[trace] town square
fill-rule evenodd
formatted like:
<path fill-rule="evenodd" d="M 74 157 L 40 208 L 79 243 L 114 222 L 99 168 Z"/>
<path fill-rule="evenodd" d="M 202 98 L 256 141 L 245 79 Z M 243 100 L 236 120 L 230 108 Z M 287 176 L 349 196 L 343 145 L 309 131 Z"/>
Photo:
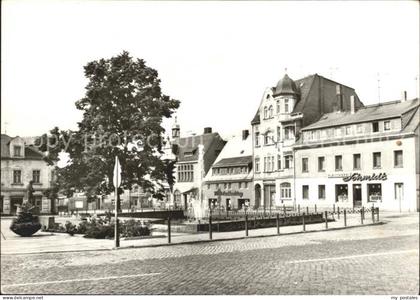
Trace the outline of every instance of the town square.
<path fill-rule="evenodd" d="M 419 3 L 412 1 L 343 2 L 303 1 L 185 1 L 15 1 L 2 1 L 2 111 L 1 154 L 1 295 L 83 296 L 208 295 L 346 296 L 350 295 L 403 296 L 419 294 L 420 129 L 419 80 Z"/>

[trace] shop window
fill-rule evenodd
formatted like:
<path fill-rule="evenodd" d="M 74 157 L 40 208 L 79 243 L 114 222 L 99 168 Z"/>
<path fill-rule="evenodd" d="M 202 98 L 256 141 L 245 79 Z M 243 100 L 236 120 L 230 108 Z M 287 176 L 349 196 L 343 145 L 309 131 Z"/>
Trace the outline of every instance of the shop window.
<path fill-rule="evenodd" d="M 348 185 L 338 184 L 334 187 L 336 187 L 336 202 L 340 201 L 341 202 L 349 201 L 348 200 Z"/>
<path fill-rule="evenodd" d="M 282 200 L 289 199 L 291 199 L 291 184 L 286 182 L 281 184 L 280 185 L 280 195 Z"/>
<path fill-rule="evenodd" d="M 361 168 L 361 154 L 353 154 L 353 169 L 356 170 L 360 170 Z"/>
<path fill-rule="evenodd" d="M 303 185 L 302 188 L 302 197 L 304 200 L 308 200 L 309 198 L 309 186 L 307 185 Z"/>
<path fill-rule="evenodd" d="M 302 171 L 303 173 L 307 173 L 308 171 L 308 158 L 302 158 Z"/>
<path fill-rule="evenodd" d="M 382 191 L 381 184 L 367 184 L 368 197 L 368 201 L 370 202 L 374 202 L 381 201 L 382 199 Z"/>
<path fill-rule="evenodd" d="M 318 199 L 320 200 L 324 200 L 326 198 L 325 185 L 318 185 Z"/>
<path fill-rule="evenodd" d="M 325 170 L 325 157 L 318 157 L 318 171 L 320 172 L 324 172 Z"/>
<path fill-rule="evenodd" d="M 374 152 L 373 155 L 373 168 L 381 168 L 381 152 Z"/>
<path fill-rule="evenodd" d="M 335 155 L 335 170 L 337 171 L 341 171 L 342 169 L 342 157 L 341 155 L 337 155 L 336 157 Z"/>
<path fill-rule="evenodd" d="M 394 151 L 394 167 L 399 168 L 403 167 L 403 151 L 401 150 L 396 150 L 398 151 Z"/>
<path fill-rule="evenodd" d="M 372 132 L 379 132 L 379 123 L 377 122 L 373 122 L 372 125 Z"/>

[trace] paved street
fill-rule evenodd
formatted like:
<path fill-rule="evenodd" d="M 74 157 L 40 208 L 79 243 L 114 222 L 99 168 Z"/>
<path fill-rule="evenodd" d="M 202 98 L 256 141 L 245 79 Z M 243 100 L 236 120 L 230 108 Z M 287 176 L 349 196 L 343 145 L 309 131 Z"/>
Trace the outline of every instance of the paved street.
<path fill-rule="evenodd" d="M 390 215 L 383 218 L 386 224 L 374 226 L 360 227 L 343 230 L 299 234 L 185 245 L 162 246 L 150 248 L 124 249 L 113 251 L 96 251 L 2 255 L 1 260 L 1 284 L 3 293 L 31 293 L 48 294 L 52 293 L 101 294 L 418 294 L 419 290 L 419 227 L 418 214 Z"/>

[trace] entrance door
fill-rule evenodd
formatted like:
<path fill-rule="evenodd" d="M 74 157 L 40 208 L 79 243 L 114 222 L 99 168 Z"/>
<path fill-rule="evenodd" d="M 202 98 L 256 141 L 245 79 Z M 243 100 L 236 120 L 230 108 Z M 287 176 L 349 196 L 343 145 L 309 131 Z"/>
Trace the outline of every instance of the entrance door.
<path fill-rule="evenodd" d="M 401 204 L 401 203 L 403 199 L 403 183 L 395 183 L 395 198 L 398 202 L 399 206 L 399 211 L 401 212 L 402 209 Z"/>
<path fill-rule="evenodd" d="M 353 184 L 353 206 L 356 207 L 360 207 L 362 204 L 362 199 L 361 184 Z"/>

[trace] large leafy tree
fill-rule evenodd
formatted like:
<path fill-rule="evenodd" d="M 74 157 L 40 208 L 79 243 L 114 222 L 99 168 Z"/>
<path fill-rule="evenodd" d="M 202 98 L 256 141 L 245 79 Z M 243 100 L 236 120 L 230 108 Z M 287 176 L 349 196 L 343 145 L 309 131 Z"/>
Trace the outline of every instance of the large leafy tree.
<path fill-rule="evenodd" d="M 42 137 L 41 150 L 48 151 L 47 159 L 50 164 L 58 161 L 60 152 L 67 152 L 69 156 L 69 164 L 63 168 L 57 168 L 56 172 L 58 185 L 68 196 L 75 190 L 83 191 L 89 196 L 104 195 L 114 191 L 113 180 L 113 168 L 116 155 L 120 159 L 122 170 L 122 182 L 119 194 L 124 189 L 130 189 L 135 184 L 152 193 L 159 198 L 163 197 L 162 182 L 168 179 L 168 164 L 160 159 L 162 152 L 162 137 L 165 129 L 161 126 L 163 118 L 169 118 L 179 106 L 179 102 L 162 93 L 157 71 L 147 66 L 143 59 L 133 59 L 127 51 L 115 57 L 90 62 L 84 67 L 85 75 L 89 81 L 86 87 L 86 93 L 84 97 L 76 102 L 76 108 L 83 111 L 83 119 L 79 122 L 77 131 L 71 131 L 61 130 L 56 127 Z"/>

